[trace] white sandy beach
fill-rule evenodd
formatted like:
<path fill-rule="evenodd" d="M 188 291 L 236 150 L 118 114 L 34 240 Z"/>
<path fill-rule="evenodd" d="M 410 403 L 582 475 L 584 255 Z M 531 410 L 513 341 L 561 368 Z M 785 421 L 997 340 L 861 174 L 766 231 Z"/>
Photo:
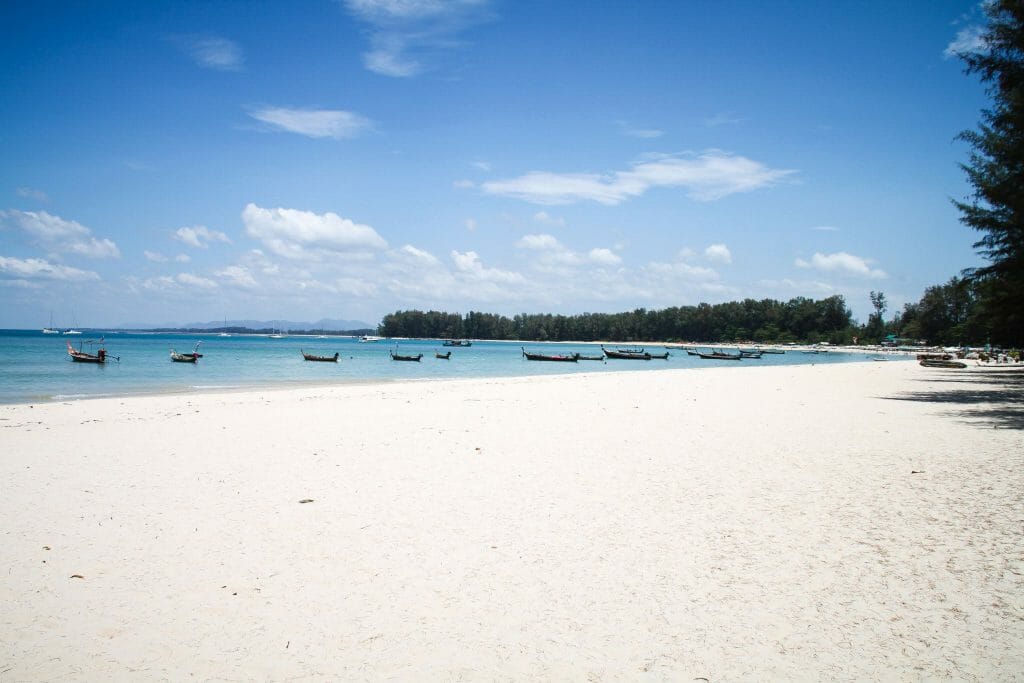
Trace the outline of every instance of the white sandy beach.
<path fill-rule="evenodd" d="M 972 368 L 962 371 L 928 370 L 908 361 L 810 366 L 720 368 L 142 397 L 0 407 L 0 680 L 272 680 L 893 680 L 1020 680 L 1024 675 L 1024 459 L 1021 375 Z"/>

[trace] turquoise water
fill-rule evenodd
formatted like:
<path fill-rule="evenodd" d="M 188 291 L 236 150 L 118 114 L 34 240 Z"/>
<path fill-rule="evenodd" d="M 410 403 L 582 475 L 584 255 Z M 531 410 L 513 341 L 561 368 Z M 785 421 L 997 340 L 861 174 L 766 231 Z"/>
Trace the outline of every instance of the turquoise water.
<path fill-rule="evenodd" d="M 795 351 L 737 362 L 702 360 L 672 348 L 670 359 L 645 361 L 618 360 L 559 363 L 525 361 L 519 348 L 550 354 L 577 352 L 598 356 L 600 348 L 590 344 L 547 344 L 532 342 L 474 342 L 471 347 L 444 348 L 440 341 L 418 340 L 396 342 L 401 354 L 424 354 L 421 363 L 391 361 L 388 351 L 395 349 L 396 341 L 364 343 L 352 338 L 287 337 L 280 339 L 251 335 L 200 335 L 125 333 L 89 331 L 80 336 L 43 335 L 40 331 L 0 330 L 0 403 L 19 403 L 113 396 L 309 384 L 518 376 L 632 370 L 655 371 L 668 368 L 726 367 L 864 361 L 867 354 L 827 353 L 808 355 Z M 86 342 L 102 337 L 109 356 L 121 358 L 103 365 L 72 363 L 66 352 L 66 341 L 94 354 L 99 345 Z M 205 355 L 197 364 L 172 363 L 168 351 L 189 352 L 197 340 L 202 342 L 199 351 Z M 339 363 L 306 362 L 299 350 L 318 355 L 340 354 Z M 434 353 L 452 351 L 451 360 L 436 359 Z M 665 351 L 664 347 L 645 345 L 652 354 Z"/>

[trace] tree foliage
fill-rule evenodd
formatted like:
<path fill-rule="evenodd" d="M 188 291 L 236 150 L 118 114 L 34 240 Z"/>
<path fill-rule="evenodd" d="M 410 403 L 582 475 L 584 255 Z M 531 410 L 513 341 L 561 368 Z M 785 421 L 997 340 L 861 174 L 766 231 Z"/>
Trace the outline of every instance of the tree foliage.
<path fill-rule="evenodd" d="M 435 311 L 398 311 L 385 316 L 379 328 L 379 334 L 392 337 L 507 339 L 547 341 L 593 341 L 597 340 L 652 341 L 694 340 L 713 342 L 748 340 L 760 342 L 819 342 L 846 343 L 857 331 L 852 322 L 852 316 L 842 296 L 833 296 L 820 301 L 800 297 L 784 302 L 770 299 L 676 307 L 652 311 L 641 308 L 628 312 L 609 314 L 586 313 L 570 316 L 546 314 L 520 314 L 510 317 L 472 311 L 465 315 Z"/>
<path fill-rule="evenodd" d="M 993 0 L 985 5 L 990 24 L 983 35 L 983 47 L 977 51 L 960 53 L 968 74 L 977 74 L 986 85 L 993 106 L 982 111 L 978 130 L 962 132 L 961 137 L 972 146 L 969 162 L 961 165 L 974 189 L 973 197 L 968 202 L 954 202 L 961 213 L 961 221 L 984 235 L 973 246 L 988 262 L 986 266 L 965 271 L 965 277 L 974 283 L 982 300 L 980 311 L 990 329 L 993 341 L 1018 345 L 1024 342 L 1024 4 L 1019 0 Z"/>

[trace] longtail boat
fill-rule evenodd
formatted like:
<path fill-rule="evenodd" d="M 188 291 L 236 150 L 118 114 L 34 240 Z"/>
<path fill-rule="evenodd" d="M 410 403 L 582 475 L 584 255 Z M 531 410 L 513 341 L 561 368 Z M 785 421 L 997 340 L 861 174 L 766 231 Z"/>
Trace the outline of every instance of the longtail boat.
<path fill-rule="evenodd" d="M 472 346 L 472 342 L 468 340 L 459 340 L 449 339 L 443 341 L 443 346 L 448 347 L 468 347 Z"/>
<path fill-rule="evenodd" d="M 100 364 L 105 364 L 107 356 L 105 348 L 100 348 L 96 354 L 92 354 L 79 350 L 75 350 L 72 346 L 70 342 L 66 342 L 67 346 L 67 352 L 70 358 L 74 362 Z"/>
<path fill-rule="evenodd" d="M 945 361 L 952 360 L 953 356 L 948 353 L 920 353 L 916 355 L 916 359 L 920 361 L 925 360 L 941 360 Z"/>
<path fill-rule="evenodd" d="M 323 362 L 337 362 L 340 354 L 337 352 L 332 356 L 323 356 L 305 353 L 303 349 L 299 349 L 303 356 L 304 360 L 308 361 Z"/>
<path fill-rule="evenodd" d="M 667 351 L 661 354 L 653 354 L 648 352 L 647 355 L 652 359 L 660 359 L 667 360 L 670 354 Z"/>
<path fill-rule="evenodd" d="M 435 358 L 438 359 L 443 359 L 447 360 L 450 359 L 451 355 L 451 351 L 449 351 L 445 353 L 435 352 Z"/>
<path fill-rule="evenodd" d="M 570 362 L 577 362 L 579 358 L 578 354 L 564 355 L 551 355 L 525 352 L 525 348 L 521 347 L 522 353 L 527 360 L 534 361 Z"/>
<path fill-rule="evenodd" d="M 621 349 L 617 350 L 610 350 L 606 349 L 602 346 L 602 350 L 606 357 L 612 359 L 651 360 L 652 355 L 642 350 L 638 351 L 634 350 L 625 350 Z"/>
<path fill-rule="evenodd" d="M 925 367 L 959 369 L 966 368 L 967 364 L 959 361 L 932 359 L 924 359 L 919 361 L 920 365 Z"/>
<path fill-rule="evenodd" d="M 726 360 L 733 360 L 737 361 L 742 360 L 743 356 L 739 354 L 731 354 L 713 350 L 711 353 L 697 353 L 701 359 Z"/>
<path fill-rule="evenodd" d="M 604 355 L 595 355 L 597 356 L 577 354 L 576 355 L 578 361 L 601 361 L 605 360 Z"/>
<path fill-rule="evenodd" d="M 193 353 L 188 353 L 184 354 L 178 353 L 172 348 L 170 351 L 170 359 L 172 362 L 187 363 L 197 363 L 198 355 Z"/>
<path fill-rule="evenodd" d="M 392 360 L 397 361 L 408 361 L 419 362 L 421 359 L 423 354 L 414 355 L 402 355 L 398 354 L 393 351 L 389 351 Z"/>

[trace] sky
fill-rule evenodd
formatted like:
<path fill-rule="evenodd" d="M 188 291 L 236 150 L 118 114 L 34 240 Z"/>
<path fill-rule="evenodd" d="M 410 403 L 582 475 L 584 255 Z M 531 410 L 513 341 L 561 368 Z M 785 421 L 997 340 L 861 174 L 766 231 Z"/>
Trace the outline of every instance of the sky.
<path fill-rule="evenodd" d="M 871 290 L 886 293 L 890 316 L 934 286 L 981 262 L 971 246 L 980 236 L 961 224 L 952 201 L 972 194 L 960 165 L 971 151 L 957 133 L 975 127 L 988 96 L 953 52 L 974 47 L 985 16 L 977 2 L 945 0 L 834 2 L 759 1 L 299 0 L 291 2 L 66 2 L 0 3 L 0 328 L 85 327 L 234 320 L 359 320 L 375 325 L 390 311 L 414 309 L 507 314 L 613 312 L 764 298 L 844 296 L 856 319 L 867 321 Z"/>

